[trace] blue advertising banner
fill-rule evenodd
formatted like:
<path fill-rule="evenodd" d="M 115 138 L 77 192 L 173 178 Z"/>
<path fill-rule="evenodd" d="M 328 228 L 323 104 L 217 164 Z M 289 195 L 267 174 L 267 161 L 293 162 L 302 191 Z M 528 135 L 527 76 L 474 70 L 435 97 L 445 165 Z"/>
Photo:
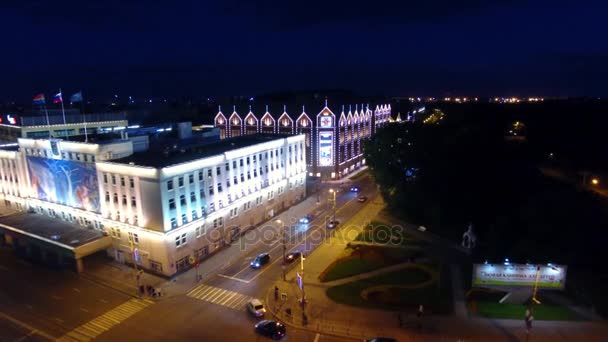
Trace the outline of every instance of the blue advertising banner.
<path fill-rule="evenodd" d="M 28 167 L 33 188 L 37 194 L 38 199 L 61 204 L 82 209 L 89 211 L 99 212 L 100 208 L 99 197 L 99 192 L 95 165 L 65 160 L 58 160 L 27 156 Z"/>
<path fill-rule="evenodd" d="M 319 132 L 319 166 L 329 166 L 333 165 L 333 132 Z"/>

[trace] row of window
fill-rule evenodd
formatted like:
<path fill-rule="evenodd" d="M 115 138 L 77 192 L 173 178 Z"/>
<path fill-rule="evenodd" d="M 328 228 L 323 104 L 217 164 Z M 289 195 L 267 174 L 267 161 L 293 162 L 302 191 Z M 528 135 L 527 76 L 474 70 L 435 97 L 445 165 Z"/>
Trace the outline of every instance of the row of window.
<path fill-rule="evenodd" d="M 239 164 L 242 168 L 245 163 L 249 166 L 251 161 L 256 162 L 259 157 L 260 162 L 264 157 L 268 158 L 273 156 L 277 157 L 283 154 L 283 149 L 274 150 L 269 151 L 248 157 L 239 159 Z M 167 190 L 173 190 L 175 186 L 173 180 L 167 180 Z M 177 182 L 179 187 L 183 187 L 185 182 L 185 177 L 178 177 Z M 213 168 L 206 169 L 206 178 L 212 178 L 213 172 Z M 205 172 L 202 170 L 198 172 L 198 180 L 203 182 Z M 193 173 L 188 176 L 188 183 L 193 184 L 195 179 Z M 222 168 L 217 165 L 215 174 L 219 177 L 222 173 Z M 279 167 L 278 161 L 275 161 L 275 165 L 271 164 L 271 171 Z M 237 160 L 232 160 L 232 169 L 237 169 Z M 226 162 L 224 167 L 226 171 L 230 171 L 230 162 Z M 292 146 L 289 146 L 290 158 L 290 165 L 291 163 L 291 150 Z M 257 176 L 257 169 L 254 169 L 254 177 Z M 243 173 L 241 173 L 241 181 L 244 181 Z M 300 155 L 300 160 L 303 160 L 303 152 Z M 263 174 L 261 165 L 259 168 L 261 174 Z M 281 167 L 285 167 L 282 161 L 281 162 Z M 268 164 L 265 169 L 268 173 Z M 248 175 L 248 179 L 250 179 L 251 175 Z M 235 175 L 235 184 L 237 184 Z"/>
<path fill-rule="evenodd" d="M 87 162 L 96 162 L 95 155 L 73 152 L 65 152 L 65 151 L 61 153 L 63 161 L 64 160 L 82 161 Z M 50 151 L 43 149 L 35 149 L 25 148 L 26 155 L 42 157 L 51 158 L 51 154 Z"/>
<path fill-rule="evenodd" d="M 175 244 L 176 248 L 186 245 L 187 241 L 187 233 L 183 233 L 179 235 L 176 235 L 175 240 Z M 213 220 L 213 228 L 217 228 L 223 226 L 224 222 L 222 217 L 220 217 Z M 203 234 L 203 226 L 199 226 L 195 228 L 195 237 L 198 238 Z M 205 253 L 205 255 L 207 254 L 209 253 Z"/>
<path fill-rule="evenodd" d="M 135 196 L 131 196 L 131 207 L 135 208 L 137 205 L 136 198 Z M 113 193 L 113 202 L 114 204 L 118 204 L 118 195 L 117 193 Z M 126 195 L 122 195 L 122 205 L 125 206 L 127 205 L 127 197 Z M 105 200 L 106 202 L 110 202 L 110 192 L 106 191 L 105 196 Z"/>
<path fill-rule="evenodd" d="M 111 179 L 111 184 L 116 186 L 117 182 L 117 177 L 116 175 L 112 175 L 109 177 L 108 178 L 108 174 L 104 173 L 103 176 L 103 182 L 106 184 L 110 183 L 109 182 L 109 178 Z M 122 176 L 119 177 L 120 182 L 120 186 L 125 187 L 126 185 L 126 177 Z M 128 177 L 129 185 L 130 188 L 134 188 L 134 178 L 130 177 Z"/>

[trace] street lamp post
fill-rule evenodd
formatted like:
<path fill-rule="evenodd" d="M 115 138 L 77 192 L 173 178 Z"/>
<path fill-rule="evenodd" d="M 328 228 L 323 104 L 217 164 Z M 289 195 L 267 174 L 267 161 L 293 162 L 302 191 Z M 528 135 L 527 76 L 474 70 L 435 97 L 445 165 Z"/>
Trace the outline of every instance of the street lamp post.
<path fill-rule="evenodd" d="M 281 225 L 282 233 L 282 248 L 283 252 L 282 269 L 282 273 L 283 279 L 285 282 L 286 278 L 285 266 L 286 250 L 286 234 L 284 222 L 282 222 L 279 218 L 276 222 Z"/>
<path fill-rule="evenodd" d="M 330 191 L 329 192 L 333 194 L 333 215 L 332 222 L 335 222 L 336 216 L 335 218 L 336 212 L 336 192 L 333 188 L 328 190 Z"/>

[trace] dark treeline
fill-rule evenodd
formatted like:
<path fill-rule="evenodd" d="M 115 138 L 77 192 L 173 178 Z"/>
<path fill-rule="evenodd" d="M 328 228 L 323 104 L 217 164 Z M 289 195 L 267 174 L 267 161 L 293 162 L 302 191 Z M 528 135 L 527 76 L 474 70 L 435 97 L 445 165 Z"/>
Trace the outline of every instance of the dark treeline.
<path fill-rule="evenodd" d="M 605 144 L 602 132 L 606 118 L 602 111 L 607 106 L 596 103 L 554 103 L 515 105 L 494 105 L 488 104 L 427 106 L 426 116 L 438 108 L 446 115 L 436 124 L 424 124 L 421 116 L 416 123 L 396 124 L 383 128 L 365 146 L 366 159 L 385 199 L 394 213 L 409 222 L 423 225 L 441 235 L 459 241 L 469 222 L 473 223 L 479 240 L 473 256 L 479 261 L 486 260 L 497 262 L 507 257 L 516 262 L 566 263 L 570 268 L 568 280 L 570 289 L 601 307 L 605 307 L 601 286 L 608 285 L 607 265 L 608 251 L 603 245 L 608 237 L 608 200 L 573 183 L 556 180 L 545 176 L 539 170 L 543 166 L 561 169 L 604 171 L 608 158 L 600 153 Z M 525 124 L 525 138 L 510 139 L 506 135 L 515 120 Z"/>

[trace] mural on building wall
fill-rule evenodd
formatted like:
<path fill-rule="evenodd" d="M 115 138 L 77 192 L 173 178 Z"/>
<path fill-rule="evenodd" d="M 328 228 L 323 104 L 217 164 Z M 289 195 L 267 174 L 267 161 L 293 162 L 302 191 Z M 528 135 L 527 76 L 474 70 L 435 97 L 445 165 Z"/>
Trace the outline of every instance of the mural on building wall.
<path fill-rule="evenodd" d="M 38 197 L 38 199 L 96 212 L 100 212 L 99 191 L 95 166 L 84 163 L 63 160 L 59 160 L 28 156 L 28 168 L 33 188 Z"/>

